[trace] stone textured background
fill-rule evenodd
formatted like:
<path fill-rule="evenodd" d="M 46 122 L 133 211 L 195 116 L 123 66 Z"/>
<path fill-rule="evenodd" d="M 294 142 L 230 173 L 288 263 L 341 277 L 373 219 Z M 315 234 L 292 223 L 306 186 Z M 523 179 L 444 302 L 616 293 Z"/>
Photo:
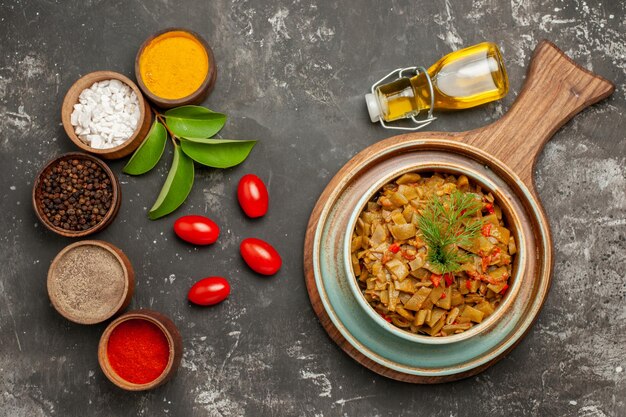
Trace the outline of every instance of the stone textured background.
<path fill-rule="evenodd" d="M 626 416 L 626 283 L 626 150 L 624 114 L 626 107 L 626 3 L 619 1 L 497 0 L 449 1 L 285 1 L 222 0 L 212 1 L 60 0 L 0 1 L 0 264 L 0 416 L 65 416 L 410 416 L 520 415 L 539 416 Z M 552 227 L 556 252 L 553 287 L 538 321 L 524 341 L 506 358 L 476 378 L 438 386 L 415 386 L 387 380 L 356 364 L 330 341 L 314 316 L 307 298 L 302 271 L 302 248 L 306 221 L 319 194 L 335 172 L 357 152 L 391 133 L 369 122 L 362 97 L 372 83 L 393 68 L 415 64 L 429 65 L 451 50 L 488 40 L 497 42 L 504 53 L 512 88 L 505 100 L 473 110 L 444 114 L 431 128 L 452 131 L 475 128 L 501 117 L 519 92 L 531 52 L 541 38 L 551 39 L 579 63 L 617 83 L 613 96 L 581 114 L 557 133 L 541 155 L 535 178 Z M 68 323 L 53 310 L 46 295 L 45 278 L 50 261 L 68 242 L 38 226 L 29 202 L 33 178 L 47 160 L 74 148 L 60 125 L 60 108 L 65 91 L 82 73 L 109 68 L 131 76 L 137 47 L 153 32 L 168 26 L 184 26 L 203 34 L 213 46 L 219 69 L 218 82 L 206 105 L 230 116 L 222 136 L 261 141 L 243 166 L 228 170 L 197 169 L 195 186 L 186 204 L 174 215 L 153 223 L 145 217 L 167 172 L 170 158 L 165 158 L 154 172 L 136 179 L 121 174 L 124 160 L 110 164 L 122 181 L 124 199 L 117 221 L 96 237 L 118 245 L 130 256 L 137 273 L 137 289 L 131 308 L 148 307 L 162 311 L 177 321 L 185 341 L 185 356 L 177 378 L 152 393 L 123 393 L 108 382 L 99 370 L 95 350 L 104 325 L 86 327 Z M 258 277 L 244 266 L 238 254 L 238 242 L 249 235 L 271 240 L 284 257 L 284 269 L 272 279 Z M 218 245 L 197 250 L 174 238 L 171 226 L 178 215 L 203 212 L 219 222 L 223 232 Z M 269 215 L 259 221 L 249 221 L 240 213 L 235 196 L 236 181 L 248 171 L 265 178 L 273 200 Z M 227 302 L 210 309 L 191 308 L 184 297 L 194 280 L 210 275 L 224 275 L 230 278 L 234 290 Z"/>

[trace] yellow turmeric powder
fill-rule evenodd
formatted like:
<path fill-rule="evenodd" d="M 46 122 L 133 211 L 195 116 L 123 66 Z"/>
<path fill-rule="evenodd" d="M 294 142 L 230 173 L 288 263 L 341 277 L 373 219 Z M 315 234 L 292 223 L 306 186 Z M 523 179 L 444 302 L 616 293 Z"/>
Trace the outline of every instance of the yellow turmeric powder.
<path fill-rule="evenodd" d="M 171 31 L 158 36 L 147 45 L 141 54 L 139 60 L 139 69 L 143 82 L 149 91 L 160 98 L 169 99 L 179 99 L 187 96 L 198 90 L 206 78 L 209 70 L 209 64 L 207 52 L 201 42 L 192 35 L 183 31 Z"/>

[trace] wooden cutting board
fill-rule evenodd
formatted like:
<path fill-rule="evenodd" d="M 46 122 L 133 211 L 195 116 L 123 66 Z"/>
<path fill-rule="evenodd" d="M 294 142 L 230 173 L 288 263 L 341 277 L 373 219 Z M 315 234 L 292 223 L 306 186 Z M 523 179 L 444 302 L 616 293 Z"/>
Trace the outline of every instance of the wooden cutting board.
<path fill-rule="evenodd" d="M 509 347 L 495 358 L 470 370 L 449 375 L 432 377 L 399 372 L 374 361 L 366 356 L 346 339 L 333 323 L 321 300 L 315 274 L 314 248 L 322 214 L 332 198 L 339 190 L 349 187 L 348 180 L 363 163 L 379 155 L 391 152 L 403 143 L 410 141 L 423 143 L 423 149 L 430 149 L 428 142 L 445 141 L 440 147 L 450 153 L 466 154 L 470 153 L 483 155 L 483 162 L 490 165 L 497 174 L 510 175 L 519 179 L 531 193 L 528 204 L 534 205 L 547 224 L 534 184 L 533 173 L 537 158 L 545 144 L 561 126 L 583 109 L 611 95 L 615 87 L 611 82 L 577 65 L 551 42 L 544 40 L 538 44 L 533 54 L 523 88 L 508 112 L 496 122 L 474 130 L 453 133 L 439 132 L 423 132 L 398 135 L 370 146 L 355 156 L 334 176 L 321 195 L 311 215 L 306 234 L 304 253 L 304 269 L 307 288 L 312 306 L 322 325 L 332 340 L 356 361 L 378 374 L 398 380 L 415 383 L 438 383 L 464 378 L 481 372 L 502 358 L 521 341 L 527 330 Z M 541 297 L 539 307 L 543 304 L 549 285 L 552 266 L 552 246 L 549 231 L 540 237 L 546 247 L 547 255 L 537 259 L 547 271 L 548 284 L 543 291 L 535 296 Z M 538 313 L 538 309 L 533 314 L 533 322 Z"/>

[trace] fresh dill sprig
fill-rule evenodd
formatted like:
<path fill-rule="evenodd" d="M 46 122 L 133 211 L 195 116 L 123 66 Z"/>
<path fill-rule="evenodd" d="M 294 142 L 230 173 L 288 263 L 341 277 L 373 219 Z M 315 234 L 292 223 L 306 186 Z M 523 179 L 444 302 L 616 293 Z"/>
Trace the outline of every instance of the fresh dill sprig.
<path fill-rule="evenodd" d="M 459 251 L 459 246 L 469 246 L 481 229 L 482 221 L 475 216 L 482 206 L 474 194 L 461 192 L 457 190 L 448 196 L 443 197 L 433 196 L 427 205 L 418 221 L 418 226 L 428 247 L 427 260 L 433 268 L 442 274 L 452 272 L 456 272 L 461 269 L 461 265 L 470 259 L 467 255 Z"/>

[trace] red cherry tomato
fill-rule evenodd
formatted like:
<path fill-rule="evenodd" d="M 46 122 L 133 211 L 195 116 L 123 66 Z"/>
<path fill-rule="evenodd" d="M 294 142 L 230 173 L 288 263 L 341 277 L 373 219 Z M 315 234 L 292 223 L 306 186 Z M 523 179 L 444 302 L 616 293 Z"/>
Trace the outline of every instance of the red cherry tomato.
<path fill-rule="evenodd" d="M 209 277 L 202 279 L 194 284 L 188 292 L 188 297 L 189 301 L 197 305 L 208 306 L 218 304 L 227 298 L 230 293 L 230 286 L 227 280 L 222 277 L 215 276 L 213 277 Z"/>
<path fill-rule="evenodd" d="M 273 275 L 279 270 L 282 264 L 281 258 L 277 251 L 269 244 L 261 239 L 251 238 L 247 238 L 242 241 L 240 245 L 240 252 L 245 262 L 251 269 L 260 274 L 267 275 Z"/>
<path fill-rule="evenodd" d="M 251 174 L 248 174 L 243 176 L 239 182 L 237 192 L 239 204 L 248 217 L 255 218 L 265 215 L 268 209 L 269 200 L 267 188 L 261 179 L 255 175 Z"/>
<path fill-rule="evenodd" d="M 189 215 L 178 218 L 174 225 L 174 230 L 177 236 L 190 243 L 197 245 L 206 245 L 214 243 L 218 239 L 219 233 L 219 228 L 216 223 L 206 217 L 197 215 Z"/>

